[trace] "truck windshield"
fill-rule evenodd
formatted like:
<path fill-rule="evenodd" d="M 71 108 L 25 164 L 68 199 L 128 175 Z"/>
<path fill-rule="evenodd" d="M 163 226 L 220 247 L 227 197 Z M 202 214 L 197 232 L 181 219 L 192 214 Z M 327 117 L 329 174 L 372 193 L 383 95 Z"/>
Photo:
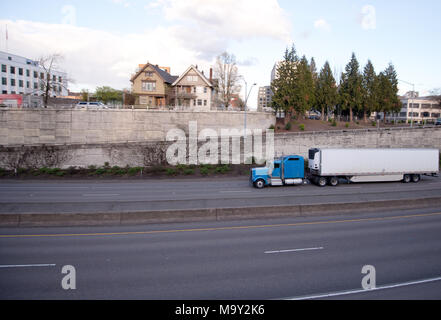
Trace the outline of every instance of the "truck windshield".
<path fill-rule="evenodd" d="M 310 149 L 309 152 L 309 159 L 314 160 L 315 158 L 315 154 L 319 152 L 319 149 Z"/>

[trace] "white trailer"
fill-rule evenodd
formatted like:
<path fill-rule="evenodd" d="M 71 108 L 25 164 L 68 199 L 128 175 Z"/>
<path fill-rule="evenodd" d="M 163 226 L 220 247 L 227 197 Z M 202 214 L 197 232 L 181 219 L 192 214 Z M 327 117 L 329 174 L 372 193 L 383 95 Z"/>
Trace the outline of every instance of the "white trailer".
<path fill-rule="evenodd" d="M 334 186 L 338 185 L 339 179 L 343 178 L 350 182 L 371 182 L 394 181 L 402 181 L 406 183 L 413 182 L 418 183 L 421 179 L 421 175 L 436 175 L 439 171 L 439 149 L 311 149 L 309 152 L 309 169 L 312 176 L 311 180 L 320 186 L 328 184 Z"/>

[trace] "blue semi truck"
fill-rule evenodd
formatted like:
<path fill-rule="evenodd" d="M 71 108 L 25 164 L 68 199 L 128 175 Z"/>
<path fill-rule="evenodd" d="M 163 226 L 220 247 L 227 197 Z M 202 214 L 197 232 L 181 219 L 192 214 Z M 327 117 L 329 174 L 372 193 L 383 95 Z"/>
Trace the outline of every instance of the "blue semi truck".
<path fill-rule="evenodd" d="M 308 176 L 306 176 L 305 161 L 303 157 L 295 155 L 281 157 L 265 168 L 252 168 L 251 173 L 251 182 L 256 188 L 261 189 L 267 186 L 299 185 L 306 184 L 309 180 L 321 187 L 328 185 L 337 186 L 342 178 L 349 182 L 374 182 L 401 181 L 405 183 L 413 182 L 417 184 L 421 179 L 421 175 L 436 175 L 439 171 L 439 149 L 321 149 L 315 148 L 309 150 L 308 163 Z"/>

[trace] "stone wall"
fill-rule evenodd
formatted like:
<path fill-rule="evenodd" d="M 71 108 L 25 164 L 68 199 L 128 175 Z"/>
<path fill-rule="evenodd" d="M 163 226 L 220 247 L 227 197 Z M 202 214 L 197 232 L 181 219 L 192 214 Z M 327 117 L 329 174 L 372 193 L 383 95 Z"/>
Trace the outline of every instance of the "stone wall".
<path fill-rule="evenodd" d="M 42 109 L 34 110 L 6 109 L 8 110 L 0 110 L 0 145 L 6 146 L 17 145 L 56 144 L 97 144 L 131 142 L 158 141 L 164 140 L 168 131 L 177 128 L 188 132 L 188 122 L 197 121 L 199 130 L 206 128 L 212 128 L 219 132 L 221 128 L 243 129 L 245 116 L 243 112 L 196 112 L 172 111 L 122 110 L 46 110 Z M 275 124 L 275 117 L 270 113 L 247 112 L 247 129 L 266 129 Z"/>

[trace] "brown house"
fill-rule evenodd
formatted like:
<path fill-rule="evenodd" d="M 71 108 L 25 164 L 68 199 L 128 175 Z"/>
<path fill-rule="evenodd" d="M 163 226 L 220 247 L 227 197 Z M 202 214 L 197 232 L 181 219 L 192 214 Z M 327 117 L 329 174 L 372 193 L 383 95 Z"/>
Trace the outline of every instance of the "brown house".
<path fill-rule="evenodd" d="M 179 77 L 170 75 L 170 68 L 162 68 L 157 65 L 153 65 L 148 63 L 145 65 L 141 65 L 136 74 L 132 76 L 131 80 L 132 84 L 132 93 L 135 98 L 135 105 L 143 105 L 153 107 L 158 107 L 170 105 L 170 93 L 172 90 L 172 85 Z"/>

